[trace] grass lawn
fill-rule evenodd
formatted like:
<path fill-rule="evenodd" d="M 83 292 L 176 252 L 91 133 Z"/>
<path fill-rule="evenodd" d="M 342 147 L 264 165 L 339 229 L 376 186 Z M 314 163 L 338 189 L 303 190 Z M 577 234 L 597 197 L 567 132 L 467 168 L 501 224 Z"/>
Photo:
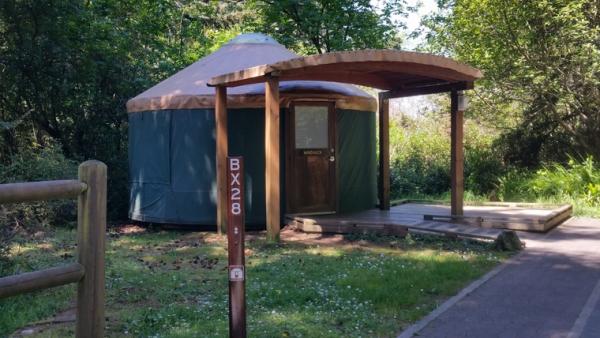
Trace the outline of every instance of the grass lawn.
<path fill-rule="evenodd" d="M 393 337 L 405 327 L 428 313 L 444 300 L 506 258 L 508 254 L 494 251 L 491 245 L 432 237 L 410 236 L 403 239 L 392 237 L 337 236 L 323 239 L 301 238 L 289 230 L 287 238 L 280 244 L 269 244 L 262 233 L 251 233 L 247 242 L 247 304 L 249 337 Z M 107 247 L 107 336 L 166 337 L 225 337 L 228 333 L 226 253 L 225 239 L 215 234 L 202 232 L 148 231 L 135 227 L 111 229 Z M 31 323 L 49 318 L 74 306 L 74 286 L 67 286 L 0 300 L 0 336 L 6 336 Z M 0 276 L 43 268 L 74 260 L 75 231 L 61 228 L 18 239 L 10 252 L 15 264 L 0 271 Z M 73 335 L 74 322 L 39 327 L 38 337 L 64 337 Z"/>

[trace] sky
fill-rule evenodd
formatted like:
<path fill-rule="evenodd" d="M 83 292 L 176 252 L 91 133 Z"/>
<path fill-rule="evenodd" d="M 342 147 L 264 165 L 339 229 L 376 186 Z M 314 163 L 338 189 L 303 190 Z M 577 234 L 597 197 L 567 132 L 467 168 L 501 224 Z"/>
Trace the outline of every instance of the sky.
<path fill-rule="evenodd" d="M 407 0 L 407 4 L 410 6 L 414 6 L 420 3 L 420 8 L 416 11 L 418 12 L 410 13 L 406 21 L 407 28 L 405 34 L 406 32 L 406 36 L 419 27 L 420 23 L 422 17 L 431 13 L 435 11 L 437 8 L 436 0 Z M 414 50 L 421 41 L 420 39 L 407 39 L 403 45 L 403 49 L 407 49 Z"/>
<path fill-rule="evenodd" d="M 428 96 L 416 96 L 412 97 L 399 99 L 395 99 L 390 102 L 390 110 L 392 115 L 397 115 L 402 113 L 414 117 L 421 115 L 422 111 L 429 110 L 435 105 Z M 407 27 L 404 33 L 408 37 L 409 34 L 419 27 L 422 17 L 431 13 L 437 9 L 437 0 L 406 0 L 408 6 L 413 6 L 420 5 L 417 11 L 409 14 L 407 18 L 402 19 L 406 24 Z M 414 39 L 407 38 L 402 45 L 402 50 L 414 50 L 422 41 L 420 38 Z M 386 0 L 371 0 L 372 4 L 378 7 Z"/>
<path fill-rule="evenodd" d="M 437 9 L 437 0 L 406 0 L 407 6 L 412 7 L 418 6 L 418 11 L 409 13 L 408 18 L 401 18 L 401 20 L 405 22 L 407 27 L 404 32 L 407 37 L 411 32 L 412 32 L 419 27 L 422 17 L 429 14 Z M 414 50 L 421 41 L 422 40 L 418 39 L 407 39 L 403 44 L 403 49 L 410 50 Z M 371 4 L 376 7 L 381 8 L 386 1 L 387 0 L 371 0 Z"/>

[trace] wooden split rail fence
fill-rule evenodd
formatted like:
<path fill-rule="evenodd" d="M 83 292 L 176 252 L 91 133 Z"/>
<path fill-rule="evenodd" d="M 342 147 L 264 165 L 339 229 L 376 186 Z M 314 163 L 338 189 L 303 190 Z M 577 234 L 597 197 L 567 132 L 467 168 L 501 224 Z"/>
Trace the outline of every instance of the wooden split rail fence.
<path fill-rule="evenodd" d="M 77 282 L 76 337 L 85 337 L 98 338 L 104 336 L 105 276 L 104 265 L 106 218 L 107 169 L 104 163 L 92 160 L 82 163 L 79 167 L 79 179 L 7 184 L 0 185 L 0 204 L 78 197 L 77 262 L 53 268 L 0 278 L 0 299 L 26 293 Z"/>

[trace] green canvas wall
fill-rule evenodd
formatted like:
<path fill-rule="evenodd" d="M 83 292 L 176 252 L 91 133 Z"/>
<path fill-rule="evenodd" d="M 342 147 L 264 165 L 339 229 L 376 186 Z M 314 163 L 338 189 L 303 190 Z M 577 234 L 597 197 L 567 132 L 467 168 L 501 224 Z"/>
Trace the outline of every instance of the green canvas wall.
<path fill-rule="evenodd" d="M 167 110 L 129 113 L 130 212 L 130 217 L 136 220 L 161 223 L 214 225 L 216 221 L 215 127 L 214 109 L 195 109 L 191 110 Z M 339 202 L 340 212 L 356 211 L 372 208 L 376 202 L 375 113 L 348 110 L 339 110 L 337 114 Z M 228 118 L 229 154 L 245 157 L 246 219 L 247 224 L 265 225 L 264 176 L 264 109 L 230 109 Z M 286 114 L 282 111 L 281 128 L 281 148 L 284 152 L 284 123 Z M 282 152 L 281 197 L 285 196 L 284 176 L 285 169 Z M 282 216 L 285 211 L 285 201 L 282 197 Z"/>
<path fill-rule="evenodd" d="M 350 110 L 338 110 L 336 114 L 337 118 L 337 137 L 339 202 L 339 208 L 338 212 L 343 213 L 365 210 L 374 208 L 377 202 L 377 169 L 376 146 L 376 114 L 366 112 Z"/>

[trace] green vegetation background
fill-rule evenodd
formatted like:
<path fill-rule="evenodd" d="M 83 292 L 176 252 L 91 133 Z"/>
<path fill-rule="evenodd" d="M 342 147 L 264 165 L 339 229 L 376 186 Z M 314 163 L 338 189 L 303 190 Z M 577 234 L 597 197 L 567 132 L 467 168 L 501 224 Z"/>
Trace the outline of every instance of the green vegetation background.
<path fill-rule="evenodd" d="M 136 1 L 16 0 L 0 2 L 0 182 L 73 177 L 74 164 L 93 157 L 109 164 L 109 219 L 125 220 L 128 205 L 127 160 L 127 100 L 212 51 L 240 32 L 262 32 L 273 36 L 289 48 L 301 54 L 368 48 L 403 48 L 406 37 L 404 31 L 406 16 L 413 9 L 403 0 L 373 2 L 368 0 L 238 1 Z M 418 50 L 447 55 L 480 68 L 486 76 L 469 95 L 471 103 L 466 122 L 466 188 L 474 199 L 575 202 L 577 212 L 597 215 L 599 187 L 597 161 L 600 156 L 600 39 L 600 5 L 594 0 L 522 1 L 439 0 L 440 10 L 425 17 L 417 34 L 424 41 Z M 412 196 L 444 197 L 449 188 L 448 165 L 449 159 L 447 101 L 439 97 L 440 107 L 418 118 L 396 115 L 392 135 L 393 193 L 396 198 Z M 37 211 L 49 217 L 37 217 L 37 221 L 52 222 L 68 218 L 67 208 L 44 204 Z M 2 224 L 31 221 L 33 213 L 5 209 L 1 216 Z"/>
<path fill-rule="evenodd" d="M 494 131 L 479 126 L 473 121 L 467 121 L 465 128 L 465 198 L 467 202 L 498 201 L 527 202 L 536 202 L 548 204 L 559 204 L 570 203 L 574 205 L 574 214 L 580 215 L 600 217 L 600 168 L 591 155 L 584 159 L 570 157 L 566 163 L 546 161 L 535 168 L 523 168 L 504 161 L 499 138 L 494 135 Z M 394 199 L 416 199 L 449 200 L 450 170 L 450 160 L 449 115 L 442 119 L 429 117 L 417 118 L 404 117 L 393 122 L 390 128 L 391 194 Z"/>
<path fill-rule="evenodd" d="M 128 206 L 127 159 L 127 100 L 217 48 L 240 32 L 261 32 L 271 35 L 287 47 L 301 54 L 370 48 L 403 48 L 406 37 L 403 30 L 407 13 L 413 10 L 404 0 L 280 0 L 218 1 L 170 0 L 12 0 L 0 2 L 0 183 L 75 177 L 77 163 L 93 157 L 109 165 L 109 217 L 112 222 L 125 219 Z M 593 0 L 438 0 L 440 10 L 425 17 L 416 35 L 424 39 L 418 50 L 450 56 L 482 70 L 486 76 L 468 93 L 471 104 L 466 116 L 465 180 L 467 200 L 491 200 L 574 203 L 576 214 L 600 217 L 600 38 L 600 2 Z M 270 282 L 295 285 L 300 278 L 319 280 L 323 288 L 313 288 L 309 297 L 320 298 L 319 292 L 339 292 L 326 303 L 303 303 L 325 309 L 334 336 L 350 332 L 387 334 L 398 331 L 390 308 L 406 302 L 407 309 L 398 322 L 409 323 L 433 308 L 438 299 L 445 298 L 499 261 L 485 249 L 472 251 L 461 244 L 411 242 L 409 238 L 398 245 L 407 255 L 386 250 L 327 249 L 295 246 L 274 248 L 257 241 L 253 272 L 261 283 L 250 287 L 251 295 L 272 292 Z M 206 301 L 203 310 L 224 302 L 223 279 L 217 273 L 206 280 L 202 289 L 188 276 L 190 269 L 179 269 L 183 258 L 192 270 L 216 258 L 224 266 L 222 243 L 199 248 L 178 242 L 181 234 L 170 232 L 112 239 L 108 254 L 109 305 L 119 308 L 121 294 L 127 301 L 120 314 L 132 321 L 115 323 L 116 331 L 141 335 L 172 326 L 184 334 L 198 331 L 189 325 L 205 315 L 187 307 L 189 301 Z M 435 97 L 438 107 L 417 116 L 396 113 L 391 127 L 392 197 L 447 199 L 449 187 L 449 122 L 447 97 Z M 73 201 L 0 206 L 0 276 L 37 269 L 72 257 L 73 229 L 47 227 L 74 222 Z M 33 307 L 29 294 L 2 306 L 13 318 L 0 324 L 0 336 L 33 320 L 41 319 L 68 305 L 69 289 L 53 294 L 51 289 Z M 269 304 L 260 298 L 258 318 L 277 319 L 271 323 L 259 323 L 251 330 L 267 329 L 280 336 L 290 329 L 314 336 L 314 327 L 301 327 L 315 307 L 304 313 L 284 304 Z M 338 299 L 362 305 L 359 329 L 351 325 L 353 316 L 333 301 Z M 174 301 L 174 306 L 145 311 L 144 298 L 155 290 L 162 290 L 156 297 L 160 302 Z M 400 283 L 415 281 L 426 288 L 410 290 L 406 299 L 377 286 L 410 289 Z M 365 268 L 380 271 L 380 279 L 372 282 L 374 289 L 362 289 Z M 220 331 L 225 331 L 225 319 L 217 310 L 208 317 Z M 304 271 L 298 265 L 313 267 L 306 274 L 287 281 L 280 277 Z M 50 233 L 51 243 L 35 243 L 37 234 Z M 296 302 L 304 293 L 278 298 Z M 372 303 L 354 297 L 356 287 Z M 39 313 L 15 310 L 11 307 L 39 309 Z M 340 276 L 347 268 L 352 274 Z M 212 269 L 212 263 L 200 268 Z"/>

